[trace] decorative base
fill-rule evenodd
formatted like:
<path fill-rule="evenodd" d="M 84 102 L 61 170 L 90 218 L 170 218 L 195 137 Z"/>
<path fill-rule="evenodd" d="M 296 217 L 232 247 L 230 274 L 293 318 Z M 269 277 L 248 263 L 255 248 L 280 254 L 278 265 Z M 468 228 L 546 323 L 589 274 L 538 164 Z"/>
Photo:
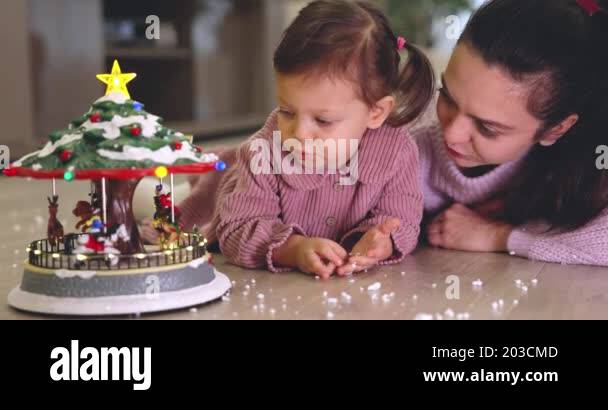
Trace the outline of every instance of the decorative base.
<path fill-rule="evenodd" d="M 26 264 L 22 284 L 8 295 L 8 304 L 16 309 L 38 313 L 56 315 L 85 316 L 108 316 L 160 312 L 187 308 L 208 303 L 220 298 L 231 289 L 230 280 L 207 262 L 206 257 L 189 264 L 177 265 L 164 270 L 157 268 L 119 271 L 99 272 L 55 271 L 42 269 Z"/>

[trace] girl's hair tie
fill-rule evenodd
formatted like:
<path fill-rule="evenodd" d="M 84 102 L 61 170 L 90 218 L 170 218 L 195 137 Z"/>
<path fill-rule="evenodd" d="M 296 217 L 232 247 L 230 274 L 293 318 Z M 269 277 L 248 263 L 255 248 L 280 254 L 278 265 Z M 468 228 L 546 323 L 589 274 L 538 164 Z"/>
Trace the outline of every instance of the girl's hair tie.
<path fill-rule="evenodd" d="M 398 51 L 402 51 L 405 47 L 407 43 L 407 40 L 403 37 L 399 36 L 397 42 L 397 47 Z"/>
<path fill-rule="evenodd" d="M 591 16 L 602 10 L 600 6 L 599 5 L 597 0 L 577 0 L 578 5 L 580 6 Z"/>

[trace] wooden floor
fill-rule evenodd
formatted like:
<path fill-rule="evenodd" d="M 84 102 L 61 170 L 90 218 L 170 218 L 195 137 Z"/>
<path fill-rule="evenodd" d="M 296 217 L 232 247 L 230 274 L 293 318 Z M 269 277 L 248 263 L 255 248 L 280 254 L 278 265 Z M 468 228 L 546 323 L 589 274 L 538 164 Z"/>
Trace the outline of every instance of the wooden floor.
<path fill-rule="evenodd" d="M 215 257 L 218 269 L 229 276 L 234 285 L 232 292 L 221 301 L 195 309 L 141 317 L 147 319 L 413 319 L 443 318 L 448 319 L 608 319 L 608 268 L 554 265 L 533 262 L 506 255 L 462 253 L 424 248 L 417 251 L 401 265 L 379 269 L 350 279 L 337 279 L 323 282 L 298 273 L 275 275 L 260 271 L 248 271 L 226 264 L 222 257 Z M 16 311 L 6 305 L 6 297 L 10 290 L 19 284 L 26 243 L 45 236 L 47 215 L 46 196 L 50 194 L 50 183 L 0 177 L 0 227 L 0 319 L 37 319 L 43 317 Z M 70 184 L 58 183 L 61 204 L 60 215 L 68 229 L 75 223 L 69 212 L 78 199 L 87 199 L 88 183 L 76 182 Z M 472 284 L 479 280 L 483 283 L 479 288 Z"/>

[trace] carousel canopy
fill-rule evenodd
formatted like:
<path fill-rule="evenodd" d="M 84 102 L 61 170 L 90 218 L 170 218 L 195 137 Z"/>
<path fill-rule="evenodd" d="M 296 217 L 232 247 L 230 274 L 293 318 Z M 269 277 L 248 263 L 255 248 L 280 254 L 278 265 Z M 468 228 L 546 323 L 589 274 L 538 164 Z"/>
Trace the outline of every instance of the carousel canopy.
<path fill-rule="evenodd" d="M 96 77 L 107 85 L 106 95 L 95 102 L 84 115 L 71 121 L 67 128 L 53 132 L 49 136 L 49 141 L 38 151 L 28 154 L 5 169 L 4 174 L 10 177 L 30 177 L 39 179 L 94 180 L 103 178 L 124 180 L 141 178 L 147 176 L 163 177 L 169 174 L 193 174 L 224 170 L 225 166 L 215 154 L 203 152 L 201 148 L 192 144 L 192 138 L 163 126 L 161 118 L 145 111 L 144 105 L 131 99 L 127 89 L 126 84 L 135 78 L 136 74 L 123 74 L 116 60 L 111 74 L 101 74 Z"/>

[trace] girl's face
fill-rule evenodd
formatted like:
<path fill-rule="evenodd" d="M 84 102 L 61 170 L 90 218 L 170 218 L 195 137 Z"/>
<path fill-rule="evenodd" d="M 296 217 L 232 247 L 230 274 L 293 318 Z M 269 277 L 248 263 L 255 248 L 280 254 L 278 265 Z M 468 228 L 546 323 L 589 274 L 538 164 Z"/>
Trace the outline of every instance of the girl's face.
<path fill-rule="evenodd" d="M 444 137 L 447 151 L 458 167 L 469 168 L 487 165 L 498 165 L 521 159 L 536 142 L 535 137 L 542 124 L 527 111 L 528 91 L 524 85 L 515 81 L 498 68 L 488 66 L 477 53 L 465 44 L 461 44 L 456 49 L 442 78 L 442 87 L 437 107 L 437 111 Z"/>
<path fill-rule="evenodd" d="M 336 147 L 347 147 L 346 159 L 350 159 L 354 153 L 350 152 L 351 140 L 360 140 L 368 128 L 379 128 L 393 108 L 389 101 L 385 108 L 381 103 L 379 108 L 370 109 L 357 95 L 354 85 L 348 81 L 329 78 L 325 76 L 299 75 L 285 75 L 276 73 L 279 109 L 278 127 L 281 132 L 282 143 L 292 138 L 297 140 L 303 148 L 307 140 L 336 141 Z M 303 161 L 310 156 L 318 158 L 320 153 L 303 151 L 299 152 Z M 329 156 L 326 149 L 324 157 L 326 164 Z"/>

